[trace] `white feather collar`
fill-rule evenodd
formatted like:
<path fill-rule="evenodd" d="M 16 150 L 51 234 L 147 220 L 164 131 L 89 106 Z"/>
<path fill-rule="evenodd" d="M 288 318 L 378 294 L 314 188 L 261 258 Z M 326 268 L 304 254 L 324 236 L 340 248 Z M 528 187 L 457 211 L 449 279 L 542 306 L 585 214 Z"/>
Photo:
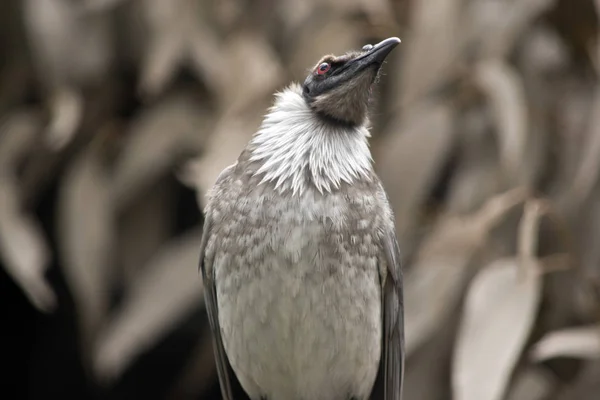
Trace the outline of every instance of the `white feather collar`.
<path fill-rule="evenodd" d="M 299 85 L 295 84 L 276 94 L 275 104 L 265 117 L 261 126 L 250 142 L 251 154 L 250 160 L 261 164 L 255 175 L 265 174 L 261 183 L 272 182 L 279 191 L 291 190 L 295 194 L 301 194 L 306 188 L 307 181 L 312 183 L 320 193 L 329 192 L 340 187 L 341 182 L 351 184 L 358 179 L 368 179 L 372 170 L 372 157 L 368 145 L 369 131 L 366 125 L 355 127 L 332 126 L 318 118 L 305 102 Z"/>

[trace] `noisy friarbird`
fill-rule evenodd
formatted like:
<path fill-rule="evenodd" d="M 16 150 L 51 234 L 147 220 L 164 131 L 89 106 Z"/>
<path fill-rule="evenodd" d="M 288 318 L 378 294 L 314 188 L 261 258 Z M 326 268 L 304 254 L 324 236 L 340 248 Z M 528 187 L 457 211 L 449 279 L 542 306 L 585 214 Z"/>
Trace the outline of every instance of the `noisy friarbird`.
<path fill-rule="evenodd" d="M 404 333 L 402 272 L 392 213 L 384 188 L 374 171 L 369 146 L 368 109 L 371 93 L 385 58 L 401 40 L 393 37 L 341 56 L 326 55 L 314 67 L 302 85 L 293 84 L 278 94 L 261 125 L 235 163 L 222 171 L 208 196 L 200 258 L 207 310 L 212 331 L 217 368 L 223 399 L 233 400 L 232 387 L 237 384 L 251 400 L 401 400 L 404 368 Z"/>

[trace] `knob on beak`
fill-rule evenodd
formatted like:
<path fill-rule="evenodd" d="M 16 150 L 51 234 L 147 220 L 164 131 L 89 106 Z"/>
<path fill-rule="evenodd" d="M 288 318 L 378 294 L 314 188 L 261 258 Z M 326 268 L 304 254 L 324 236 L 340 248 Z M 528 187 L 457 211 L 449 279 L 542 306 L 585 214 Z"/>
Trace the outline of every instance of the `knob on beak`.
<path fill-rule="evenodd" d="M 392 50 L 401 42 L 399 38 L 395 37 L 391 37 L 382 41 L 375 45 L 366 45 L 361 49 L 365 52 L 350 62 L 358 62 L 366 66 L 375 63 L 382 64 L 385 59 Z"/>

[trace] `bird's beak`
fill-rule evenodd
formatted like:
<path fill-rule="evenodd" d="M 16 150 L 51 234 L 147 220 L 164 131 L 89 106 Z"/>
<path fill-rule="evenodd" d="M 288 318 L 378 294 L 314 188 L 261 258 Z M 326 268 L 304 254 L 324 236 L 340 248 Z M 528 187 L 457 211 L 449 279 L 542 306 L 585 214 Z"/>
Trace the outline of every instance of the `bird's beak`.
<path fill-rule="evenodd" d="M 364 53 L 350 61 L 349 64 L 354 64 L 357 68 L 354 70 L 359 71 L 367 67 L 373 65 L 381 66 L 381 65 L 391 51 L 401 42 L 399 38 L 395 37 L 386 39 L 375 45 Z"/>

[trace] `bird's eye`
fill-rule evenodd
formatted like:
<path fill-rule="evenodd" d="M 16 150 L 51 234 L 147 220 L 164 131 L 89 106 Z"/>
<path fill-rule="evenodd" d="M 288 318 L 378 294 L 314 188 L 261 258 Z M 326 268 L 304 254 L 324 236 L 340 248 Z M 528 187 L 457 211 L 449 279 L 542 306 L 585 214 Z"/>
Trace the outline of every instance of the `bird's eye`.
<path fill-rule="evenodd" d="M 331 67 L 332 66 L 328 63 L 321 63 L 317 69 L 317 74 L 320 75 L 324 75 Z"/>

